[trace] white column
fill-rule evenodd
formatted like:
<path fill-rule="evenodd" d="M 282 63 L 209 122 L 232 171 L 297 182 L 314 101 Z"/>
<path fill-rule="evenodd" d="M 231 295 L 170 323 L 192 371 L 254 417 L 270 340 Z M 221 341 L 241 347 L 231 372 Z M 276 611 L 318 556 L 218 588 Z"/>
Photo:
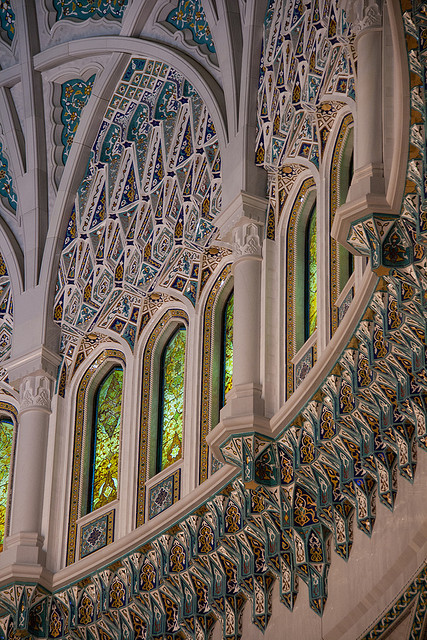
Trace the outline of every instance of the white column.
<path fill-rule="evenodd" d="M 17 440 L 14 461 L 11 508 L 8 535 L 5 539 L 4 550 L 0 555 L 0 572 L 6 569 L 18 579 L 26 580 L 30 578 L 48 586 L 52 575 L 46 567 L 46 553 L 44 549 L 44 528 L 49 526 L 43 521 L 45 492 L 46 467 L 52 392 L 60 359 L 58 355 L 41 345 L 32 351 L 9 360 L 7 364 L 10 382 L 20 392 L 20 407 L 18 415 Z"/>
<path fill-rule="evenodd" d="M 261 311 L 261 244 L 259 234 L 259 226 L 254 223 L 248 223 L 234 230 L 234 307 L 233 330 L 233 387 L 249 384 L 260 387 L 260 333 Z"/>
<path fill-rule="evenodd" d="M 386 199 L 385 190 L 383 128 L 383 0 L 341 0 L 341 7 L 346 10 L 348 20 L 352 26 L 357 54 L 356 94 L 354 174 L 346 202 L 338 208 L 331 231 L 331 235 L 353 253 L 358 253 L 347 240 L 353 223 L 373 213 L 387 214 L 391 213 L 390 206 Z"/>
<path fill-rule="evenodd" d="M 364 195 L 368 193 L 382 193 L 384 189 L 383 166 L 382 70 L 382 22 L 383 0 L 352 0 L 349 12 L 356 38 L 355 43 L 358 57 L 356 83 L 356 124 L 355 147 L 355 175 L 353 192 L 356 188 L 357 195 Z M 356 194 L 350 194 L 353 199 Z"/>
<path fill-rule="evenodd" d="M 20 386 L 20 406 L 17 445 L 15 459 L 15 471 L 13 483 L 13 492 L 10 533 L 11 536 L 20 532 L 40 534 L 43 505 L 46 454 L 50 411 L 51 413 L 51 379 L 45 375 L 31 375 L 23 379 Z"/>

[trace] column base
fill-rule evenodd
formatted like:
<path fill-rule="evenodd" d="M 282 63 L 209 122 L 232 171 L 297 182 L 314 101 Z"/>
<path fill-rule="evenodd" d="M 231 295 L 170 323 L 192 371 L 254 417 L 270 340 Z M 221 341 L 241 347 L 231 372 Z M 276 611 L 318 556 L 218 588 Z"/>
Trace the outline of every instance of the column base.
<path fill-rule="evenodd" d="M 366 255 L 366 251 L 359 249 L 350 238 L 353 226 L 372 214 L 383 215 L 390 218 L 398 216 L 398 212 L 393 212 L 386 198 L 383 170 L 382 165 L 368 164 L 355 172 L 346 202 L 337 209 L 331 231 L 332 237 L 355 255 Z"/>
<path fill-rule="evenodd" d="M 217 459 L 223 462 L 225 461 L 221 451 L 221 447 L 231 436 L 246 433 L 258 433 L 271 438 L 270 420 L 264 416 L 264 400 L 261 396 L 261 386 L 248 383 L 234 388 L 227 394 L 226 403 L 220 413 L 220 421 L 216 427 L 208 434 L 207 441 L 213 453 Z"/>
<path fill-rule="evenodd" d="M 20 532 L 5 538 L 3 551 L 0 555 L 0 584 L 4 584 L 17 581 L 35 582 L 51 589 L 53 574 L 46 567 L 46 553 L 43 549 L 44 537 L 35 532 Z"/>

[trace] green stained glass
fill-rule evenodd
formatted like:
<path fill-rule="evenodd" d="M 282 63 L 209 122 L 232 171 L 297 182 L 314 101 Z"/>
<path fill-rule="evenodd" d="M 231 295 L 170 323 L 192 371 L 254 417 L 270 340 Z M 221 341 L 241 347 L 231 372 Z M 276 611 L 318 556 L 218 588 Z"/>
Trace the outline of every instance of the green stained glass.
<path fill-rule="evenodd" d="M 316 206 L 314 206 L 310 215 L 307 227 L 307 262 L 306 285 L 306 298 L 307 318 L 308 332 L 307 339 L 315 331 L 317 324 L 317 244 L 316 235 L 317 225 Z"/>
<path fill-rule="evenodd" d="M 0 419 L 0 551 L 3 550 L 3 542 L 5 533 L 6 515 L 8 499 L 8 487 L 9 475 L 12 451 L 13 437 L 13 423 L 4 417 Z"/>
<path fill-rule="evenodd" d="M 92 480 L 89 494 L 90 496 L 89 511 L 93 511 L 117 498 L 120 437 L 121 410 L 123 379 L 123 369 L 115 368 L 108 374 L 99 387 L 96 399 L 96 406 L 94 432 L 92 464 Z"/>
<path fill-rule="evenodd" d="M 162 361 L 160 407 L 160 417 L 158 471 L 163 470 L 182 456 L 183 415 L 184 401 L 184 384 L 185 362 L 186 330 L 182 327 L 175 332 L 167 344 L 163 352 Z"/>
<path fill-rule="evenodd" d="M 226 394 L 229 392 L 232 387 L 233 365 L 233 324 L 234 302 L 234 292 L 232 292 L 227 301 L 224 309 L 223 322 L 223 334 L 222 357 L 223 366 L 222 369 L 222 406 L 224 406 Z"/>

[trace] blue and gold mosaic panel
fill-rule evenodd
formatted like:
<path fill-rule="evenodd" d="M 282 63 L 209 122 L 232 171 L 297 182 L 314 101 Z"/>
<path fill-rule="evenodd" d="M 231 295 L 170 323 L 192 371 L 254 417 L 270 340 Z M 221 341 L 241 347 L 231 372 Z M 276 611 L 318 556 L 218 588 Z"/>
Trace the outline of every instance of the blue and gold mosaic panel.
<path fill-rule="evenodd" d="M 198 45 L 206 48 L 210 53 L 215 53 L 215 49 L 211 33 L 202 4 L 202 0 L 179 0 L 176 9 L 171 10 L 166 19 L 166 22 L 176 29 L 182 31 L 187 30 L 191 32 L 193 41 Z"/>
<path fill-rule="evenodd" d="M 73 0 L 53 0 L 53 5 L 56 12 L 56 20 L 69 19 L 83 21 L 92 18 L 99 18 L 106 17 L 120 20 L 129 0 L 97 0 L 96 2 L 92 0 L 80 2 Z"/>
<path fill-rule="evenodd" d="M 8 41 L 12 43 L 15 33 L 15 15 L 11 5 L 11 0 L 2 0 L 0 7 L 0 24 L 1 28 L 5 33 Z"/>
<path fill-rule="evenodd" d="M 180 481 L 181 471 L 179 468 L 178 470 L 157 484 L 151 487 L 149 491 L 149 506 L 148 519 L 151 519 L 166 509 L 179 500 L 180 496 Z"/>
<path fill-rule="evenodd" d="M 312 163 L 314 168 L 319 168 L 336 115 L 344 105 L 338 97 L 355 98 L 354 64 L 350 40 L 350 31 L 343 11 L 337 0 L 326 1 L 322 7 L 317 0 L 306 5 L 298 0 L 286 2 L 276 0 L 271 2 L 265 18 L 258 98 L 258 135 L 256 151 L 256 164 L 276 169 L 293 159 L 301 158 Z M 309 110 L 304 108 L 307 104 L 311 105 Z"/>
<path fill-rule="evenodd" d="M 113 542 L 114 538 L 114 528 L 115 510 L 111 510 L 111 511 L 91 522 L 81 526 L 80 543 L 80 557 L 83 558 Z"/>
<path fill-rule="evenodd" d="M 7 159 L 4 153 L 3 147 L 0 142 L 0 195 L 4 200 L 9 211 L 15 213 L 17 208 L 17 196 L 15 190 L 14 192 L 12 177 L 9 168 Z"/>
<path fill-rule="evenodd" d="M 95 75 L 92 75 L 86 82 L 80 79 L 72 79 L 62 84 L 60 103 L 62 108 L 61 119 L 63 126 L 61 140 L 64 147 L 62 155 L 63 164 L 65 165 L 81 116 L 82 111 L 88 100 L 91 94 Z"/>

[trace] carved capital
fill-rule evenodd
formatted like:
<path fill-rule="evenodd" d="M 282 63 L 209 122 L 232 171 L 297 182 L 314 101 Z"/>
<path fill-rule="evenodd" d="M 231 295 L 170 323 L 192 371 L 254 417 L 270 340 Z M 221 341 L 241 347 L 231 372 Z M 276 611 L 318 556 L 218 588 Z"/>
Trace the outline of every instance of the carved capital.
<path fill-rule="evenodd" d="M 383 0 L 342 0 L 341 6 L 346 12 L 348 21 L 353 25 L 353 32 L 357 35 L 368 29 L 377 29 L 382 27 L 383 9 Z"/>
<path fill-rule="evenodd" d="M 20 413 L 30 409 L 42 409 L 47 412 L 51 412 L 51 389 L 52 383 L 50 378 L 45 375 L 35 375 L 24 378 L 20 386 Z"/>
<path fill-rule="evenodd" d="M 261 231 L 261 227 L 254 223 L 249 223 L 235 229 L 233 235 L 233 254 L 235 259 L 242 257 L 248 256 L 261 257 L 262 253 L 262 248 L 260 235 Z"/>

